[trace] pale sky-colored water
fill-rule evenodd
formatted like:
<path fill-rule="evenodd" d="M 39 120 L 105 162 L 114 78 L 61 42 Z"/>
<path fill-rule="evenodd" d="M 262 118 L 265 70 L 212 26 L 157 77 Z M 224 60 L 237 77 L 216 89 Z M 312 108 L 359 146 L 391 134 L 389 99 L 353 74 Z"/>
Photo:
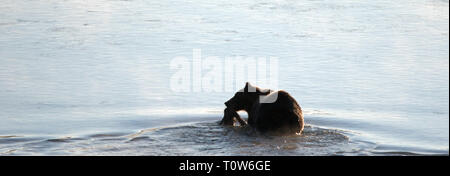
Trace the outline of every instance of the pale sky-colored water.
<path fill-rule="evenodd" d="M 254 0 L 241 2 L 237 0 L 204 2 L 199 0 L 183 1 L 174 0 L 164 1 L 86 1 L 78 0 L 56 1 L 3 1 L 0 8 L 0 133 L 5 139 L 0 138 L 0 152 L 15 154 L 112 154 L 103 149 L 93 152 L 69 152 L 71 142 L 65 147 L 55 146 L 43 152 L 32 142 L 48 138 L 75 137 L 104 133 L 130 134 L 149 128 L 218 120 L 222 117 L 223 103 L 234 94 L 230 92 L 195 92 L 187 93 L 173 92 L 170 88 L 170 78 L 177 70 L 170 70 L 170 61 L 177 56 L 192 58 L 192 49 L 202 49 L 202 56 L 216 56 L 223 58 L 231 56 L 279 57 L 279 88 L 290 92 L 306 111 L 305 122 L 315 128 L 337 130 L 348 138 L 347 147 L 326 148 L 324 153 L 315 149 L 305 149 L 303 140 L 292 142 L 301 146 L 294 151 L 274 153 L 269 145 L 259 148 L 255 154 L 312 155 L 345 154 L 352 155 L 401 153 L 430 154 L 448 154 L 449 114 L 449 54 L 449 1 L 430 0 L 400 1 L 328 1 Z M 150 141 L 142 142 L 142 149 L 124 145 L 118 141 L 104 144 L 120 148 L 115 154 L 130 154 L 129 147 L 136 154 L 149 155 L 162 153 L 145 148 L 159 148 Z M 184 151 L 174 149 L 164 152 L 168 154 L 212 154 L 202 150 Z M 172 135 L 174 139 L 161 148 L 185 144 L 176 140 L 177 130 L 157 134 Z M 221 129 L 217 126 L 193 125 L 201 131 L 206 128 Z M 99 147 L 97 143 L 78 144 L 84 147 Z M 145 137 L 159 139 L 152 133 Z M 195 145 L 201 148 L 205 143 Z"/>

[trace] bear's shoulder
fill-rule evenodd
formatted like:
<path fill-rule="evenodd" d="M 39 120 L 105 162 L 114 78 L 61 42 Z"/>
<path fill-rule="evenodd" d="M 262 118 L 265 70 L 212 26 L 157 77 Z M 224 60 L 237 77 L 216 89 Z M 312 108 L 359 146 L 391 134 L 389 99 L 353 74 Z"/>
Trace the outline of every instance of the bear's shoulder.
<path fill-rule="evenodd" d="M 279 91 L 275 91 L 279 94 L 285 96 L 290 96 L 290 94 L 284 90 L 277 90 Z"/>

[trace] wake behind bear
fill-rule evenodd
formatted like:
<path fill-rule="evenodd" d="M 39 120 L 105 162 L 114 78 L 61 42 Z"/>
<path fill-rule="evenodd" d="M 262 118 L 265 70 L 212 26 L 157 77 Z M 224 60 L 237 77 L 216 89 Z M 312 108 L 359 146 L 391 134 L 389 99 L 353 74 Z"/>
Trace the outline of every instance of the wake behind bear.
<path fill-rule="evenodd" d="M 233 125 L 236 120 L 243 126 L 249 126 L 254 128 L 261 133 L 267 133 L 279 135 L 301 134 L 304 126 L 303 114 L 301 108 L 295 99 L 288 93 L 282 90 L 275 92 L 271 90 L 264 89 L 254 86 L 247 82 L 244 88 L 237 92 L 235 94 L 232 98 L 225 103 L 226 107 L 224 111 L 224 116 L 220 123 L 224 125 Z M 238 111 L 246 111 L 248 114 L 248 123 L 239 116 Z"/>

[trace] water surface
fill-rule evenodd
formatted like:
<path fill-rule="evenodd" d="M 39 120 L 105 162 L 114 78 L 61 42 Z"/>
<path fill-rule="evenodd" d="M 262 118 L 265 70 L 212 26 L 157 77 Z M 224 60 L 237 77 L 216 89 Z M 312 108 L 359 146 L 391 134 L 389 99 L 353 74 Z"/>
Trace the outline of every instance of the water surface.
<path fill-rule="evenodd" d="M 88 1 L 76 0 L 57 1 L 3 0 L 0 8 L 0 155 L 421 155 L 448 154 L 449 148 L 449 61 L 449 4 L 448 0 L 378 1 L 339 1 L 317 0 L 312 1 L 272 0 L 183 1 L 105 0 Z M 170 69 L 170 61 L 177 56 L 192 57 L 192 48 L 200 48 L 203 56 L 275 56 L 279 58 L 279 88 L 290 92 L 305 110 L 306 129 L 303 135 L 277 138 L 259 135 L 246 129 L 220 127 L 216 123 L 222 117 L 223 103 L 232 96 L 231 92 L 201 92 L 181 93 L 170 90 L 170 79 L 175 71 Z"/>

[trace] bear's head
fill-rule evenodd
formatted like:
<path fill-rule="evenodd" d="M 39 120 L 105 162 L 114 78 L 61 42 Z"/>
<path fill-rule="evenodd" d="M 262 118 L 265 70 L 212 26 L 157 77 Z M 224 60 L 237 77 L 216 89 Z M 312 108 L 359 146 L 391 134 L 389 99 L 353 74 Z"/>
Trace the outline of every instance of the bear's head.
<path fill-rule="evenodd" d="M 249 111 L 253 105 L 253 104 L 259 100 L 259 96 L 262 95 L 268 95 L 270 92 L 270 90 L 263 90 L 258 87 L 254 86 L 247 82 L 244 88 L 235 93 L 235 94 L 231 99 L 226 102 L 225 103 L 226 106 L 236 111 L 244 110 Z"/>

